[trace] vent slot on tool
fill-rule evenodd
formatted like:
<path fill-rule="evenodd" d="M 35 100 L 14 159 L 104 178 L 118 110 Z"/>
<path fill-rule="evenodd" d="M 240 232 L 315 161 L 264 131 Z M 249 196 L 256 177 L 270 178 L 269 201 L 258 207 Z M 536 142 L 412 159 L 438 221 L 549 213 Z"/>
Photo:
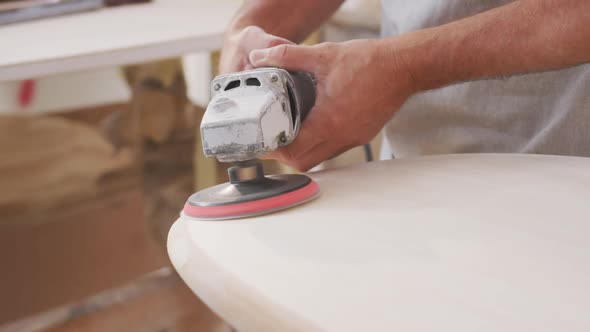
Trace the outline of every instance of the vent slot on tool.
<path fill-rule="evenodd" d="M 293 127 L 297 126 L 296 125 L 296 113 L 297 107 L 295 99 L 293 90 L 290 84 L 287 84 L 287 94 L 288 92 L 290 110 L 292 121 Z"/>
<path fill-rule="evenodd" d="M 224 90 L 226 91 L 239 87 L 241 83 L 240 84 L 240 80 L 235 80 L 230 82 L 226 85 L 226 86 Z"/>
<path fill-rule="evenodd" d="M 261 85 L 260 81 L 256 78 L 248 78 L 246 81 L 246 85 L 249 86 L 259 86 Z"/>

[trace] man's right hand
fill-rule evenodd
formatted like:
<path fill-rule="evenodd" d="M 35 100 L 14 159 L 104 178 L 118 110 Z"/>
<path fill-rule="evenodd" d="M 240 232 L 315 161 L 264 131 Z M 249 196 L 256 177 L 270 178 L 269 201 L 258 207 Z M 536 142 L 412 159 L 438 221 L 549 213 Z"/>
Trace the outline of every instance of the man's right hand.
<path fill-rule="evenodd" d="M 286 39 L 269 34 L 262 29 L 256 26 L 249 26 L 237 32 L 227 34 L 225 38 L 222 50 L 219 69 L 220 73 L 223 74 L 256 68 L 250 63 L 249 56 L 251 51 L 258 49 L 264 49 L 284 44 L 295 44 Z"/>

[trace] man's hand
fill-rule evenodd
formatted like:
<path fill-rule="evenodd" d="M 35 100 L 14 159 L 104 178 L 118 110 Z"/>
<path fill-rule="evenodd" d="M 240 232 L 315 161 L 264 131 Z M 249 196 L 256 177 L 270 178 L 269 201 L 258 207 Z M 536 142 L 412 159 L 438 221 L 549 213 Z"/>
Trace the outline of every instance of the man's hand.
<path fill-rule="evenodd" d="M 225 39 L 221 55 L 219 73 L 230 73 L 254 68 L 249 60 L 249 54 L 254 50 L 267 48 L 283 44 L 294 44 L 286 39 L 269 34 L 259 27 L 254 26 L 250 26 L 234 34 L 229 34 Z"/>
<path fill-rule="evenodd" d="M 340 6 L 343 0 L 298 0 L 294 2 L 281 0 L 248 0 L 243 3 L 225 32 L 220 67 L 220 73 L 228 73 L 252 68 L 247 57 L 252 50 L 284 44 L 300 43 L 310 34 L 321 26 Z"/>
<path fill-rule="evenodd" d="M 262 50 L 256 50 L 250 53 L 249 63 L 257 67 L 271 66 L 294 71 L 304 71 L 313 74 L 317 81 L 317 95 L 315 105 L 303 122 L 299 134 L 292 144 L 270 153 L 268 157 L 277 159 L 299 170 L 304 171 L 351 148 L 367 143 L 374 138 L 391 116 L 414 91 L 412 79 L 402 64 L 389 54 L 383 54 L 380 40 L 357 40 L 343 43 L 325 43 L 313 46 L 282 45 Z"/>

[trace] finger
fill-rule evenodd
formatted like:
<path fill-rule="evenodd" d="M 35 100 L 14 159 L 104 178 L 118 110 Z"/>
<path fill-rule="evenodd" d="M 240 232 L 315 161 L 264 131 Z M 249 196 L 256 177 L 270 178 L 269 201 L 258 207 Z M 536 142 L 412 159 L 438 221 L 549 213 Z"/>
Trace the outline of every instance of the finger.
<path fill-rule="evenodd" d="M 269 152 L 259 159 L 267 160 L 268 159 L 273 159 L 289 165 L 293 164 L 293 162 L 299 159 L 309 151 L 313 149 L 324 142 L 313 135 L 310 134 L 314 130 L 310 130 L 308 126 L 306 129 L 302 128 L 298 136 L 291 144 Z"/>
<path fill-rule="evenodd" d="M 331 159 L 356 146 L 352 143 L 343 145 L 340 140 L 320 139 L 310 133 L 314 132 L 311 127 L 307 127 L 309 132 L 303 130 L 294 142 L 289 145 L 268 153 L 261 159 L 274 159 L 280 162 L 296 169 L 299 171 L 304 172 L 319 164 L 324 161 Z"/>
<path fill-rule="evenodd" d="M 276 67 L 296 71 L 298 70 L 312 72 L 317 62 L 315 60 L 317 51 L 312 47 L 286 44 L 282 44 L 274 47 L 250 51 L 249 59 L 252 64 L 257 67 Z"/>
<path fill-rule="evenodd" d="M 260 39 L 260 36 L 253 37 L 249 40 L 245 41 L 247 56 L 252 51 L 262 49 L 270 48 L 285 44 L 286 45 L 294 45 L 294 43 L 286 39 L 279 37 L 271 35 L 266 35 Z"/>
<path fill-rule="evenodd" d="M 263 156 L 259 158 L 263 160 L 272 159 L 287 163 L 288 162 L 290 163 L 294 160 L 298 159 L 298 155 L 299 156 L 312 149 L 321 143 L 321 141 L 314 141 L 307 143 L 306 136 L 304 135 L 302 140 L 300 135 L 293 143 L 287 146 L 281 147 L 274 151 L 270 151 Z M 295 144 L 296 141 L 299 144 Z"/>
<path fill-rule="evenodd" d="M 260 47 L 261 48 L 267 48 L 274 47 L 276 46 L 285 44 L 286 45 L 295 45 L 295 43 L 291 41 L 284 38 L 271 35 L 267 35 L 267 39 L 265 45 Z"/>
<path fill-rule="evenodd" d="M 319 144 L 326 140 L 321 128 L 328 126 L 324 122 L 321 116 L 317 115 L 319 112 L 314 111 L 315 106 L 309 113 L 305 121 L 301 123 L 301 127 L 296 138 L 293 142 L 286 146 L 281 147 L 275 151 L 271 151 L 264 155 L 261 159 L 293 160 L 298 158 Z"/>
<path fill-rule="evenodd" d="M 296 140 L 291 144 L 276 151 L 276 159 L 295 168 L 300 171 L 305 171 L 325 160 L 324 158 L 330 158 L 329 148 L 334 144 L 328 140 L 317 135 L 318 131 L 314 129 L 313 122 L 309 122 L 309 125 L 302 128 Z"/>
<path fill-rule="evenodd" d="M 282 160 L 282 162 L 302 172 L 307 171 L 325 161 L 333 158 L 339 155 L 353 147 L 352 145 L 346 146 L 348 145 L 342 146 L 340 142 L 334 141 L 326 141 L 316 146 L 297 159 L 293 160 Z"/>
<path fill-rule="evenodd" d="M 270 151 L 263 155 L 259 157 L 258 158 L 258 159 L 263 160 L 279 160 L 279 156 L 275 149 L 274 151 Z"/>
<path fill-rule="evenodd" d="M 256 49 L 262 49 L 277 46 L 283 44 L 294 44 L 293 42 L 281 37 L 275 36 L 267 33 L 262 29 L 255 26 L 251 26 L 243 30 L 243 35 L 240 42 L 244 46 L 244 50 L 247 52 L 247 56 L 252 51 Z"/>

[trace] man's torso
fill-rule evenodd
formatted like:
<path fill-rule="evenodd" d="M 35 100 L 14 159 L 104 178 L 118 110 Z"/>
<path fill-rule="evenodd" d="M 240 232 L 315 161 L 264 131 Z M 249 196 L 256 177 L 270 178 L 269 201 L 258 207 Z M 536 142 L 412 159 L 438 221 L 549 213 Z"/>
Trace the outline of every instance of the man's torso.
<path fill-rule="evenodd" d="M 397 157 L 447 153 L 491 152 L 535 153 L 590 156 L 590 65 L 583 65 L 562 70 L 463 83 L 413 95 L 385 127 L 385 136 L 392 153 Z M 398 35 L 423 28 L 436 26 L 479 13 L 510 2 L 503 0 L 382 0 L 382 32 L 384 36 Z"/>

